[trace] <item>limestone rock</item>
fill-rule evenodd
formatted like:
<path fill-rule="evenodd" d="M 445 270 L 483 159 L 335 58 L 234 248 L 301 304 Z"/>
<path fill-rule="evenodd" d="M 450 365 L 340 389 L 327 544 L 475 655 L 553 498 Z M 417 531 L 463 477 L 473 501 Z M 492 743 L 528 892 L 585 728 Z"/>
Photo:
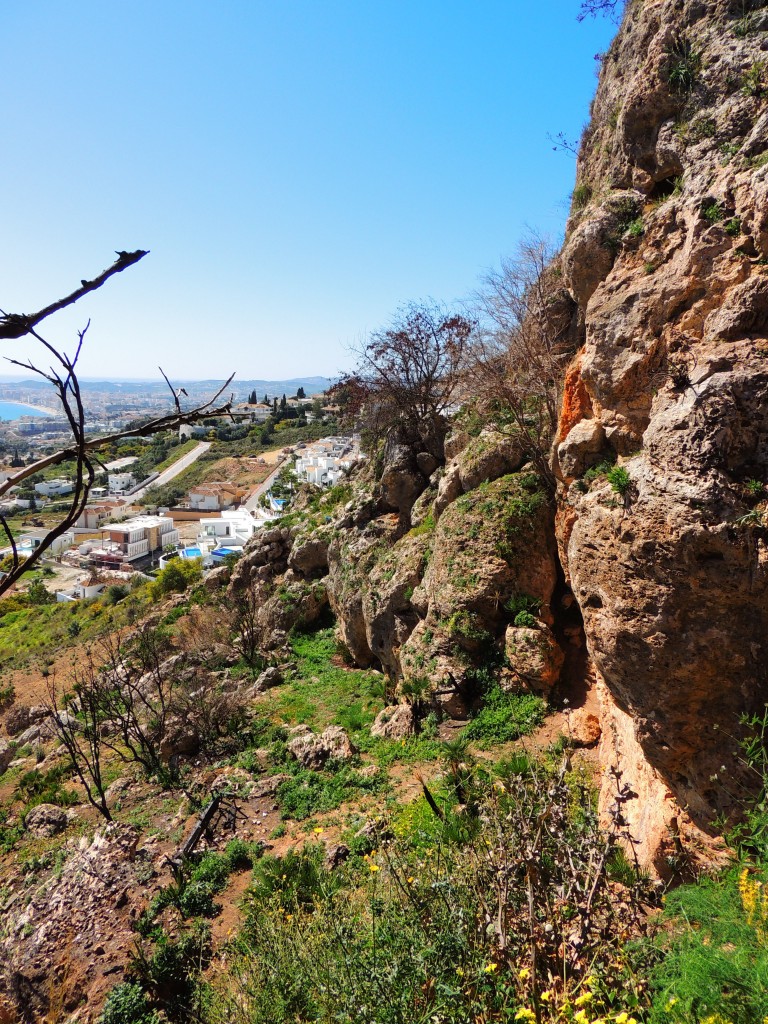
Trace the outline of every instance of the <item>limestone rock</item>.
<path fill-rule="evenodd" d="M 349 857 L 351 852 L 349 847 L 344 844 L 331 844 L 327 848 L 324 863 L 327 870 L 334 870 L 341 866 Z"/>
<path fill-rule="evenodd" d="M 457 463 L 451 463 L 446 468 L 439 482 L 437 495 L 434 506 L 434 515 L 437 520 L 447 506 L 453 502 L 463 492 L 460 469 Z"/>
<path fill-rule="evenodd" d="M 32 723 L 29 706 L 17 703 L 12 706 L 7 712 L 4 719 L 5 728 L 9 736 L 15 736 L 27 729 Z"/>
<path fill-rule="evenodd" d="M 320 735 L 315 734 L 305 725 L 291 731 L 295 734 L 287 743 L 288 752 L 299 761 L 303 767 L 316 770 L 322 768 L 329 759 L 345 760 L 354 756 L 358 752 L 344 730 L 338 726 L 330 726 Z"/>
<path fill-rule="evenodd" d="M 558 462 L 564 481 L 569 482 L 583 475 L 586 470 L 597 463 L 604 446 L 605 430 L 600 420 L 594 419 L 584 419 L 574 425 L 557 449 Z"/>
<path fill-rule="evenodd" d="M 69 820 L 66 811 L 56 805 L 43 803 L 36 806 L 25 816 L 25 828 L 34 836 L 38 838 L 49 838 L 64 830 L 67 826 Z"/>
<path fill-rule="evenodd" d="M 263 671 L 258 677 L 255 682 L 252 689 L 254 693 L 260 693 L 283 683 L 283 676 L 279 669 L 274 666 L 270 666 Z"/>
<path fill-rule="evenodd" d="M 507 435 L 493 428 L 486 428 L 476 437 L 471 439 L 461 452 L 455 457 L 462 490 L 466 493 L 482 484 L 517 471 L 526 459 L 521 446 L 514 436 Z"/>
<path fill-rule="evenodd" d="M 310 537 L 293 545 L 288 560 L 289 567 L 307 577 L 327 572 L 328 566 L 328 537 L 314 532 Z"/>
<path fill-rule="evenodd" d="M 230 581 L 232 573 L 232 568 L 226 564 L 213 569 L 204 576 L 203 581 L 203 585 L 207 592 L 212 593 L 226 586 Z"/>
<path fill-rule="evenodd" d="M 412 706 L 408 704 L 399 704 L 386 707 L 379 713 L 371 727 L 371 736 L 395 740 L 402 740 L 414 734 L 415 730 L 415 718 Z"/>
<path fill-rule="evenodd" d="M 511 672 L 516 685 L 546 697 L 558 680 L 564 660 L 564 655 L 550 629 L 543 623 L 536 627 L 518 626 L 511 626 L 507 628 L 505 636 L 505 649 Z"/>
<path fill-rule="evenodd" d="M 0 740 L 0 775 L 4 773 L 14 758 L 16 749 L 16 744 Z"/>
<path fill-rule="evenodd" d="M 597 743 L 601 736 L 602 731 L 598 715 L 583 706 L 573 711 L 568 717 L 567 736 L 575 747 L 590 747 Z"/>
<path fill-rule="evenodd" d="M 166 761 L 177 756 L 195 754 L 200 748 L 201 739 L 199 731 L 195 725 L 184 719 L 172 717 L 167 723 L 165 732 L 161 739 L 159 751 L 160 757 Z"/>
<path fill-rule="evenodd" d="M 768 658 L 768 540 L 744 493 L 745 480 L 768 481 L 768 281 L 763 264 L 768 256 L 768 168 L 753 158 L 768 150 L 768 122 L 758 99 L 732 87 L 739 74 L 764 59 L 760 33 L 735 36 L 725 6 L 698 0 L 631 5 L 601 71 L 592 119 L 578 163 L 578 182 L 591 198 L 570 220 L 563 255 L 564 279 L 579 307 L 576 318 L 584 346 L 566 381 L 568 392 L 560 434 L 560 466 L 566 483 L 577 474 L 582 448 L 569 452 L 572 431 L 604 429 L 606 445 L 623 456 L 634 486 L 630 499 L 620 501 L 603 479 L 584 489 L 560 487 L 556 527 L 563 568 L 583 615 L 587 650 L 603 687 L 601 760 L 617 767 L 641 798 L 627 804 L 627 816 L 643 860 L 661 870 L 673 820 L 682 842 L 704 849 L 715 817 L 739 812 L 734 792 L 746 793 L 755 781 L 735 754 L 740 720 L 768 702 L 768 681 L 761 667 Z M 671 38 L 683 38 L 703 59 L 695 89 L 707 95 L 706 110 L 683 120 L 684 98 L 664 74 Z M 725 764 L 730 785 L 714 783 Z M 744 155 L 724 161 L 723 151 L 734 148 Z M 608 779 L 603 790 L 603 807 L 612 798 Z"/>

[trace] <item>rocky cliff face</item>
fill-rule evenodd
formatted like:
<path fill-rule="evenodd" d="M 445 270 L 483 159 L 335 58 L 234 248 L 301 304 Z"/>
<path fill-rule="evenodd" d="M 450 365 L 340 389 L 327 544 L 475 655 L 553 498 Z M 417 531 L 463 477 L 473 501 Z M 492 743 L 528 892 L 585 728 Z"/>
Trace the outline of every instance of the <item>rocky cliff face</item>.
<path fill-rule="evenodd" d="M 768 467 L 768 8 L 764 3 L 715 0 L 633 0 L 603 65 L 591 123 L 585 133 L 563 259 L 566 284 L 578 304 L 578 325 L 584 345 L 568 373 L 556 460 L 560 481 L 556 526 L 561 562 L 584 618 L 588 650 L 596 668 L 603 707 L 603 759 L 617 763 L 640 795 L 629 809 L 647 854 L 660 867 L 670 850 L 703 837 L 716 813 L 732 813 L 755 782 L 737 754 L 741 715 L 761 709 L 768 698 L 768 535 L 762 523 Z M 588 468 L 619 460 L 608 478 Z"/>

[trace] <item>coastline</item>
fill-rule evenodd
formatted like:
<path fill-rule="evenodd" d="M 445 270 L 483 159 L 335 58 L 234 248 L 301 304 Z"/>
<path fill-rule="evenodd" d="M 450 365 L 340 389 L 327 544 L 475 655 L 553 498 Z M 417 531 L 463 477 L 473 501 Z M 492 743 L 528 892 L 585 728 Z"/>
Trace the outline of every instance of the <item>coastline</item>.
<path fill-rule="evenodd" d="M 26 410 L 33 410 L 54 418 L 57 414 L 54 410 L 33 403 L 10 398 L 8 399 L 0 398 L 0 406 L 5 405 L 17 406 Z M 12 420 L 0 420 L 0 422 L 10 423 L 23 418 L 27 414 L 23 413 Z"/>

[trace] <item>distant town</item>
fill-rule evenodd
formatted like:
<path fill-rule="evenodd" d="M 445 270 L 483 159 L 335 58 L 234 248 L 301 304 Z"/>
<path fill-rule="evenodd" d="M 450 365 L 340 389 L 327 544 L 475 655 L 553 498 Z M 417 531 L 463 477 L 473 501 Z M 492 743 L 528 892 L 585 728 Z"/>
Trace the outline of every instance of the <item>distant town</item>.
<path fill-rule="evenodd" d="M 44 586 L 49 600 L 76 601 L 97 596 L 110 586 L 130 585 L 132 578 L 161 570 L 174 559 L 199 562 L 205 572 L 237 558 L 256 531 L 277 520 L 288 510 L 296 485 L 303 481 L 322 489 L 337 484 L 361 457 L 359 438 L 338 428 L 337 411 L 325 389 L 311 391 L 313 386 L 329 384 L 324 378 L 307 378 L 301 381 L 245 381 L 238 386 L 228 417 L 210 418 L 159 435 L 121 439 L 109 448 L 84 509 L 73 526 L 57 539 L 27 585 Z M 73 466 L 65 463 L 25 479 L 0 499 L 0 513 L 14 540 L 0 544 L 0 573 L 13 558 L 13 543 L 22 557 L 35 549 L 60 517 L 75 489 Z M 41 414 L 50 395 L 26 382 L 1 382 L 0 400 L 34 406 L 29 415 L 0 423 L 0 484 L 21 468 L 70 443 L 69 423 L 52 408 Z M 109 433 L 169 410 L 168 386 L 125 381 L 120 385 L 87 384 L 87 425 L 94 434 Z M 217 382 L 185 382 L 186 401 L 197 404 L 216 391 Z"/>

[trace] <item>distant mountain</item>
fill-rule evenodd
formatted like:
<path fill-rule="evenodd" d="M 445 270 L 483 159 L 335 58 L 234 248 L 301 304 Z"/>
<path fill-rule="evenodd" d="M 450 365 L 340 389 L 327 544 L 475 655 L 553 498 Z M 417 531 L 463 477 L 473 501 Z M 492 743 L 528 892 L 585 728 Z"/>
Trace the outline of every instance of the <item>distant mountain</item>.
<path fill-rule="evenodd" d="M 326 390 L 332 383 L 331 379 L 321 376 L 311 376 L 279 380 L 248 379 L 241 380 L 236 378 L 231 387 L 237 400 L 245 400 L 254 389 L 261 399 L 265 393 L 270 397 L 295 394 L 299 387 L 303 387 L 305 392 L 309 396 Z M 163 380 L 120 379 L 106 380 L 79 378 L 82 393 L 92 392 L 152 396 L 168 392 L 167 386 Z M 224 379 L 188 380 L 173 378 L 173 384 L 184 386 L 191 396 L 210 394 L 223 385 Z M 29 391 L 45 391 L 50 389 L 50 385 L 39 379 L 30 379 L 8 376 L 0 376 L 0 385 L 11 385 Z"/>

